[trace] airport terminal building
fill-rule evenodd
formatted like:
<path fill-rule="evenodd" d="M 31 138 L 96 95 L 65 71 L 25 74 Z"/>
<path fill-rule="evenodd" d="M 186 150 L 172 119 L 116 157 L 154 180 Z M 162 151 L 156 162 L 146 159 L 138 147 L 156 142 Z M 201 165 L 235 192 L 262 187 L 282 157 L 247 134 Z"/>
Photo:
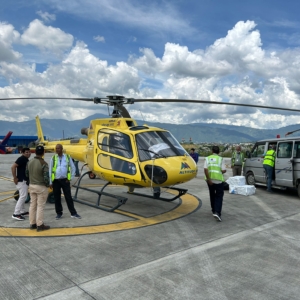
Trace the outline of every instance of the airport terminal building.
<path fill-rule="evenodd" d="M 16 149 L 15 153 L 19 153 L 22 148 L 25 147 L 34 147 L 34 143 L 38 140 L 38 136 L 18 136 L 12 135 L 9 139 L 7 143 L 7 146 L 10 147 L 16 147 Z M 3 136 L 0 135 L 0 140 L 2 140 L 5 136 L 1 135 Z M 43 138 L 46 139 L 46 137 Z"/>

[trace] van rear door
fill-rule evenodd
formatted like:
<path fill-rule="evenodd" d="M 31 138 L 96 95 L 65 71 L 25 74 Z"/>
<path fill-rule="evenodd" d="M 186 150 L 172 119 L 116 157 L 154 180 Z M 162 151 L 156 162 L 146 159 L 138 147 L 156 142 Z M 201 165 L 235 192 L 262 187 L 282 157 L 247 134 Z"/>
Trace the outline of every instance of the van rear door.
<path fill-rule="evenodd" d="M 277 146 L 277 150 L 275 162 L 275 181 L 276 185 L 287 187 L 293 187 L 293 168 L 291 160 L 292 159 L 293 141 L 285 141 L 283 142 L 278 142 Z"/>

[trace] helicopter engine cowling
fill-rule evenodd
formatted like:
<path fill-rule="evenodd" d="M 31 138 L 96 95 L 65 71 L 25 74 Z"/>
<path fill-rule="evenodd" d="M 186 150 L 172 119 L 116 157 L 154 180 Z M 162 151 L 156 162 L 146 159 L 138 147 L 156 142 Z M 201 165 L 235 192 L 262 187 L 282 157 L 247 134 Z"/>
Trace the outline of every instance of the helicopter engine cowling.
<path fill-rule="evenodd" d="M 84 135 L 88 136 L 88 132 L 89 128 L 82 128 L 81 130 L 81 134 Z"/>

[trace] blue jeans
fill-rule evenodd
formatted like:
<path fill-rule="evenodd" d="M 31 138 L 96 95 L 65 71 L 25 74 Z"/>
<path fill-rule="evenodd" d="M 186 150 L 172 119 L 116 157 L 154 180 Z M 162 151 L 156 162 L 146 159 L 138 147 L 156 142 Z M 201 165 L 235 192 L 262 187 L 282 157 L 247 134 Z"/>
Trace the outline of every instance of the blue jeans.
<path fill-rule="evenodd" d="M 75 170 L 75 176 L 79 176 L 80 175 L 79 170 L 79 169 L 78 165 L 79 161 L 73 161 L 75 168 L 76 172 Z"/>
<path fill-rule="evenodd" d="M 273 170 L 274 168 L 269 165 L 265 165 L 264 163 L 263 167 L 264 167 L 267 178 L 267 190 L 270 191 L 271 191 L 272 184 Z"/>

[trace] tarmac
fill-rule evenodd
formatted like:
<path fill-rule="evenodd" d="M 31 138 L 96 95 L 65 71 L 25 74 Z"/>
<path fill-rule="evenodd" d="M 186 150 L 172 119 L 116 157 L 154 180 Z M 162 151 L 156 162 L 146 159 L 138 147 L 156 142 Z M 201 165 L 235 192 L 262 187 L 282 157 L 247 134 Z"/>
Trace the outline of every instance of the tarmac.
<path fill-rule="evenodd" d="M 300 201 L 296 191 L 290 190 L 285 191 L 275 190 L 273 194 L 267 193 L 265 187 L 256 187 L 255 195 L 247 196 L 225 193 L 222 214 L 222 222 L 217 222 L 212 216 L 208 191 L 203 172 L 203 157 L 198 163 L 199 170 L 197 178 L 178 187 L 188 189 L 188 194 L 170 202 L 156 200 L 128 193 L 126 187 L 110 186 L 105 190 L 127 198 L 127 202 L 114 212 L 106 212 L 87 205 L 75 202 L 75 206 L 82 219 L 72 219 L 63 199 L 64 214 L 62 220 L 55 220 L 54 204 L 46 203 L 44 223 L 51 226 L 49 231 L 38 232 L 29 229 L 29 220 L 21 221 L 13 220 L 12 216 L 16 202 L 13 195 L 16 190 L 10 168 L 20 154 L 0 155 L 0 262 L 1 266 L 0 283 L 0 299 L 60 299 L 231 299 L 296 299 L 300 299 L 300 259 Z M 91 189 L 100 190 L 104 182 L 97 178 L 93 180 L 83 178 L 83 185 Z M 97 201 L 97 195 L 88 191 L 80 191 L 78 197 L 94 205 Z M 114 199 L 104 197 L 100 200 L 104 207 L 109 207 Z M 171 191 L 164 190 L 162 196 L 166 198 L 172 198 Z M 225 178 L 232 176 L 229 165 Z M 146 194 L 152 193 L 150 189 L 138 190 Z M 52 154 L 46 154 L 45 158 L 48 162 Z M 29 202 L 25 206 L 29 210 Z"/>

